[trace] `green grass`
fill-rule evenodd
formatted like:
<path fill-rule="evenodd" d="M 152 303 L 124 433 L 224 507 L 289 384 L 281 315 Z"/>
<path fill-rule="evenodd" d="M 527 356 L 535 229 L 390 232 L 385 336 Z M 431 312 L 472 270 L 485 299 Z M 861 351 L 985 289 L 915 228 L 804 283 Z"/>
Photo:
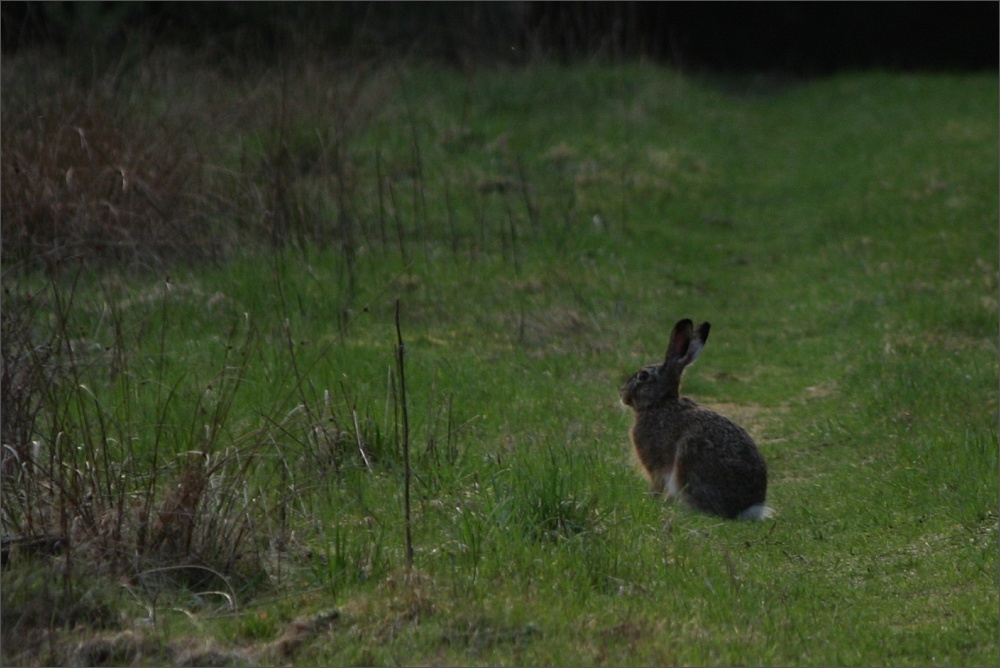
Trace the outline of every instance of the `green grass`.
<path fill-rule="evenodd" d="M 221 263 L 190 266 L 168 258 L 157 272 L 125 274 L 89 266 L 47 278 L 39 270 L 5 271 L 5 303 L 13 309 L 27 293 L 37 337 L 51 331 L 61 355 L 60 381 L 43 392 L 33 438 L 62 461 L 63 506 L 5 500 L 4 533 L 17 533 L 31 511 L 34 525 L 58 533 L 74 489 L 91 490 L 106 513 L 91 522 L 106 538 L 108 517 L 121 519 L 126 537 L 106 576 L 88 570 L 79 549 L 69 579 L 40 579 L 38 573 L 64 573 L 69 557 L 19 561 L 4 573 L 4 628 L 60 629 L 39 652 L 4 642 L 7 661 L 42 663 L 79 656 L 81 638 L 115 637 L 118 662 L 157 663 L 203 645 L 266 664 L 540 664 L 995 665 L 998 661 L 998 313 L 997 84 L 994 76 L 856 74 L 802 83 L 766 95 L 739 97 L 655 66 L 589 66 L 456 73 L 434 68 L 394 69 L 328 117 L 309 86 L 287 86 L 288 127 L 217 122 L 218 164 L 259 164 L 281 140 L 312 167 L 287 172 L 280 191 L 264 169 L 246 171 L 247 182 L 289 204 L 290 242 L 273 248 L 251 235 Z M 661 358 L 672 323 L 683 316 L 712 321 L 712 340 L 687 376 L 684 392 L 747 425 L 769 462 L 774 522 L 729 523 L 651 499 L 628 449 L 629 415 L 618 405 L 617 386 L 635 367 Z M 188 552 L 129 551 L 142 540 L 134 498 L 167 509 L 171 490 L 204 474 L 194 527 Z M 413 478 L 413 568 L 406 568 L 402 496 L 404 476 L 394 314 L 401 303 Z M 173 566 L 194 564 L 209 571 L 174 578 Z M 241 558 L 216 549 L 216 535 L 228 536 Z M 39 587 L 59 616 L 36 611 Z M 81 626 L 88 605 L 106 613 Z"/>

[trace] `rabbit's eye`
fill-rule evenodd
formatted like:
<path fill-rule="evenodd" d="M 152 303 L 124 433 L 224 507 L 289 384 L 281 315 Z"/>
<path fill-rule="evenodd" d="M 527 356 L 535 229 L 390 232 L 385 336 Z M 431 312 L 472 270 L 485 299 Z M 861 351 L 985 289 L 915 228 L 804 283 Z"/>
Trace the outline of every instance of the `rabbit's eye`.
<path fill-rule="evenodd" d="M 644 370 L 637 373 L 637 380 L 640 382 L 645 382 L 649 380 L 650 375 L 648 371 Z"/>

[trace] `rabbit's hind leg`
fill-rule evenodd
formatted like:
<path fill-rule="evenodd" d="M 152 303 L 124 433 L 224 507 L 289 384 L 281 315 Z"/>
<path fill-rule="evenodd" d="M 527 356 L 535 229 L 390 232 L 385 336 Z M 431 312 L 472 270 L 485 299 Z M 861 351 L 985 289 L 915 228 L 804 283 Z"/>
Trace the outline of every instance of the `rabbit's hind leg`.
<path fill-rule="evenodd" d="M 692 507 L 707 513 L 729 518 L 734 517 L 738 511 L 716 484 L 706 482 L 696 475 L 692 475 L 687 478 L 683 491 L 683 500 Z"/>

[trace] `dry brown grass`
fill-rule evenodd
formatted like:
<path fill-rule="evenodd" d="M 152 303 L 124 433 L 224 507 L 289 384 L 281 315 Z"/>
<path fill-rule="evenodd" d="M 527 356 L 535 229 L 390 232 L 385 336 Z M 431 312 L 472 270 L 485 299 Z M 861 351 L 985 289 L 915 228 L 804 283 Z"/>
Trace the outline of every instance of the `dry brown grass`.
<path fill-rule="evenodd" d="M 337 241 L 351 254 L 358 243 L 353 211 L 360 205 L 350 143 L 377 113 L 394 85 L 391 70 L 376 63 L 339 62 L 293 63 L 277 71 L 243 72 L 238 81 L 228 80 L 221 67 L 210 68 L 193 57 L 167 51 L 148 54 L 137 63 L 120 62 L 94 77 L 68 73 L 65 63 L 40 54 L 23 54 L 4 61 L 0 150 L 2 253 L 5 269 L 23 264 L 54 269 L 77 259 L 129 269 L 158 269 L 178 261 L 190 263 L 220 258 L 249 242 L 279 244 L 320 239 Z M 298 129 L 315 128 L 303 136 Z"/>
<path fill-rule="evenodd" d="M 112 95 L 96 91 L 85 95 L 69 90 L 19 110 L 4 111 L 2 139 L 2 182 L 3 253 L 5 262 L 30 260 L 52 266 L 74 257 L 108 260 L 128 266 L 149 267 L 194 248 L 208 255 L 210 242 L 203 233 L 207 223 L 196 205 L 203 181 L 203 161 L 179 127 L 170 128 L 121 108 Z"/>

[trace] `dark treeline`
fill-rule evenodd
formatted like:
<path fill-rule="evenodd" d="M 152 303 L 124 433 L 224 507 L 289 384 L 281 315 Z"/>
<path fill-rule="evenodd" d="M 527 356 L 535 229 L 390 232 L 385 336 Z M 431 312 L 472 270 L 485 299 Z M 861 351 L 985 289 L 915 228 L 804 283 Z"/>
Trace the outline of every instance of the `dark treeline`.
<path fill-rule="evenodd" d="M 9 54 L 29 46 L 47 45 L 71 54 L 80 49 L 112 53 L 138 41 L 147 44 L 167 43 L 215 50 L 240 60 L 268 61 L 289 52 L 313 49 L 357 55 L 415 54 L 456 65 L 524 62 L 539 57 L 562 60 L 648 58 L 693 71 L 776 71 L 800 75 L 825 74 L 845 69 L 940 70 L 990 70 L 998 68 L 998 2 L 755 3 L 623 2 L 306 2 L 3 2 L 2 9 L 2 49 Z"/>

